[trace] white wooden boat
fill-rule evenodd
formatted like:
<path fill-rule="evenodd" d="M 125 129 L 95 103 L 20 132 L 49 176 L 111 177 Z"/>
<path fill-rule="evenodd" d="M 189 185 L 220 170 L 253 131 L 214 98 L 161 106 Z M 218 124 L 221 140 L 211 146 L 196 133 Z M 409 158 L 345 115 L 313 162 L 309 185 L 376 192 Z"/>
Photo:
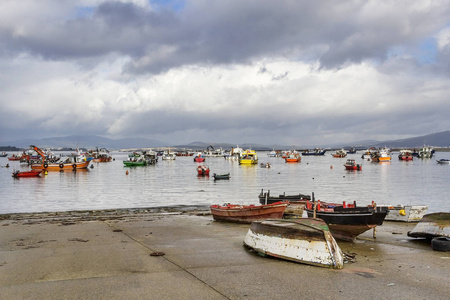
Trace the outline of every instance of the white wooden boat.
<path fill-rule="evenodd" d="M 254 221 L 251 226 L 244 240 L 244 245 L 263 255 L 267 255 L 292 261 L 317 266 L 339 269 L 343 269 L 343 254 L 335 240 L 331 234 L 327 225 L 322 219 L 304 218 L 302 219 Z"/>
<path fill-rule="evenodd" d="M 398 205 L 394 206 L 390 205 L 378 205 L 379 207 L 383 206 L 387 206 L 389 211 L 386 216 L 385 220 L 391 221 L 414 222 L 419 222 L 423 217 L 428 210 L 428 206 L 422 205 Z"/>

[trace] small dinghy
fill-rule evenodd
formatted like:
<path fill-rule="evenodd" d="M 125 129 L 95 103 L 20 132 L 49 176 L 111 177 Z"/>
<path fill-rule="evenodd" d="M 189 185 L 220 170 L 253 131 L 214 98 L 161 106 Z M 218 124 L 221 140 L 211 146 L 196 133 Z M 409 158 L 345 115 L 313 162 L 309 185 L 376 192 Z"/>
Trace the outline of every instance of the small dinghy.
<path fill-rule="evenodd" d="M 284 219 L 276 220 L 254 221 L 251 226 L 244 240 L 244 245 L 263 255 L 267 255 L 292 261 L 322 267 L 330 267 L 336 269 L 342 269 L 343 265 L 344 255 L 330 232 L 326 223 L 322 219 L 308 218 L 303 219 L 287 220 Z"/>

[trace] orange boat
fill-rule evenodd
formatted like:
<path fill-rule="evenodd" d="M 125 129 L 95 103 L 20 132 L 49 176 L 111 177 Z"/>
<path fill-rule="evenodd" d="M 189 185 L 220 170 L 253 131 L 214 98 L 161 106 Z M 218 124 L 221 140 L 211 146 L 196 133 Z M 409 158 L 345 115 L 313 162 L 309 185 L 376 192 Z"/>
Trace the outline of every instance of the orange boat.
<path fill-rule="evenodd" d="M 18 171 L 16 171 L 12 173 L 12 177 L 16 178 L 31 177 L 38 177 L 42 171 L 43 170 L 39 170 L 23 171 L 21 172 L 17 170 Z"/>
<path fill-rule="evenodd" d="M 87 169 L 91 160 L 87 160 L 87 161 L 71 163 L 50 163 L 50 164 L 46 162 L 42 164 L 35 164 L 31 165 L 31 169 L 36 170 L 60 171 L 71 170 L 83 169 Z"/>
<path fill-rule="evenodd" d="M 296 163 L 301 161 L 301 157 L 300 154 L 295 151 L 290 152 L 285 158 L 285 162 L 288 163 L 292 162 Z"/>
<path fill-rule="evenodd" d="M 35 146 L 29 146 L 34 150 L 40 155 L 41 155 L 43 162 L 42 164 L 32 164 L 31 167 L 32 170 L 40 170 L 57 171 L 72 170 L 83 169 L 87 169 L 92 158 L 89 158 L 84 161 L 78 162 L 62 163 L 64 162 L 58 163 L 49 163 L 46 159 L 45 153 L 39 148 Z"/>
<path fill-rule="evenodd" d="M 281 219 L 286 209 L 289 204 L 288 202 L 277 202 L 272 204 L 262 205 L 239 205 L 233 204 L 215 205 L 211 205 L 210 209 L 213 216 L 214 220 L 219 221 L 231 222 L 240 223 L 250 223 L 257 220 L 274 219 Z"/>

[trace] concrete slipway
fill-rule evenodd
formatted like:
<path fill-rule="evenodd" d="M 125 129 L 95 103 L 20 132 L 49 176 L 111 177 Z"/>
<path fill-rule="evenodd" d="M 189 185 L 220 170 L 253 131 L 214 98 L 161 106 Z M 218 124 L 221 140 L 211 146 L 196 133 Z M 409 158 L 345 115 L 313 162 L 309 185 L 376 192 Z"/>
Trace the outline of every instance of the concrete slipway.
<path fill-rule="evenodd" d="M 416 224 L 386 222 L 377 229 L 377 238 L 372 240 L 372 232 L 365 233 L 354 243 L 337 241 L 350 260 L 341 271 L 305 265 L 272 258 L 261 257 L 243 247 L 243 240 L 250 226 L 214 222 L 211 216 L 196 210 L 178 211 L 138 209 L 102 211 L 0 215 L 0 299 L 450 299 L 450 252 L 434 252 L 428 243 L 407 237 L 406 233 Z"/>

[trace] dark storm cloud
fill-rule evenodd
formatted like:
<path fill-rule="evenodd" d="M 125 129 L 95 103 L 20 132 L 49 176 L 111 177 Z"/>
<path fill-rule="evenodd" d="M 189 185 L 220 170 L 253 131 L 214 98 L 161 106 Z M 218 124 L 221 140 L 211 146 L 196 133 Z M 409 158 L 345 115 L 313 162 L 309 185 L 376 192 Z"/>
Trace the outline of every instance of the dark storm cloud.
<path fill-rule="evenodd" d="M 349 62 L 359 62 L 369 58 L 383 59 L 391 47 L 401 43 L 415 43 L 424 34 L 431 33 L 448 22 L 448 6 L 444 5 L 439 10 L 425 9 L 414 9 L 410 3 L 381 3 L 377 11 L 372 11 L 374 4 L 366 1 L 338 1 L 330 3 L 307 1 L 287 1 L 277 2 L 268 0 L 255 2 L 237 1 L 219 1 L 215 2 L 187 1 L 181 12 L 164 9 L 153 10 L 130 3 L 106 2 L 95 7 L 92 14 L 67 21 L 63 23 L 55 22 L 36 24 L 37 28 L 28 28 L 27 34 L 16 35 L 13 29 L 1 35 L 3 51 L 8 50 L 15 53 L 24 51 L 50 59 L 73 59 L 99 56 L 115 53 L 126 55 L 132 59 L 126 70 L 133 73 L 156 73 L 175 67 L 191 64 L 217 64 L 244 63 L 263 56 L 286 56 L 296 60 L 319 59 L 323 67 L 336 67 Z M 390 4 L 394 8 L 382 10 Z"/>

